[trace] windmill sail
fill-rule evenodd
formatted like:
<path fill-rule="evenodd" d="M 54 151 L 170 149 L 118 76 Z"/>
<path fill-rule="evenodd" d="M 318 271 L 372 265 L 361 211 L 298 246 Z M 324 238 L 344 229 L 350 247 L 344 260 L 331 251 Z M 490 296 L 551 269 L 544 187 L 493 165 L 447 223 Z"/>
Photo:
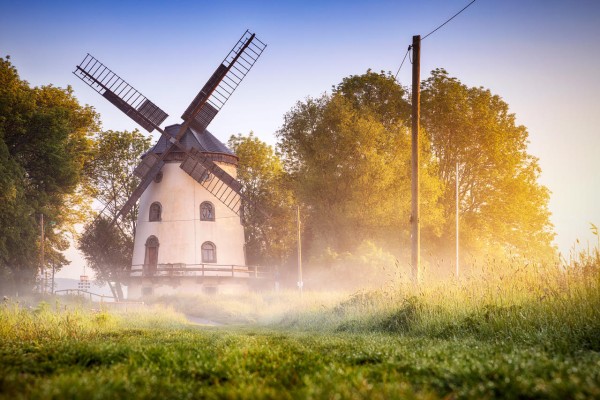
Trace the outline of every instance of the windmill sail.
<path fill-rule="evenodd" d="M 137 201 L 142 195 L 147 188 L 161 169 L 165 162 L 161 160 L 157 160 L 148 172 L 142 179 L 139 184 L 130 197 L 120 210 L 115 220 L 120 216 L 123 216 L 129 213 Z"/>
<path fill-rule="evenodd" d="M 201 90 L 182 115 L 182 118 L 186 121 L 191 120 L 189 125 L 198 132 L 203 132 L 224 105 L 250 70 L 267 46 L 247 30 L 238 41 Z"/>
<path fill-rule="evenodd" d="M 169 116 L 162 110 L 94 57 L 89 54 L 87 54 L 83 61 L 78 65 L 73 73 L 149 132 L 151 132 L 161 124 Z"/>
<path fill-rule="evenodd" d="M 141 180 L 137 188 L 114 218 L 112 223 L 129 212 L 164 165 L 168 154 L 176 148 L 187 155 L 180 167 L 238 215 L 242 212 L 242 201 L 246 204 L 253 203 L 243 196 L 241 184 L 202 153 L 194 149 L 190 151 L 180 142 L 189 126 L 198 132 L 203 132 L 245 77 L 267 46 L 247 30 L 225 58 L 184 113 L 182 117 L 185 121 L 177 135 L 171 136 L 159 127 L 168 115 L 162 110 L 94 57 L 88 54 L 73 73 L 149 132 L 157 129 L 167 140 L 169 145 L 161 155 L 148 154 L 134 172 Z"/>
<path fill-rule="evenodd" d="M 206 156 L 196 149 L 191 149 L 186 156 L 180 167 L 231 210 L 240 216 L 241 201 L 243 196 L 241 192 L 242 188 L 241 184 Z"/>

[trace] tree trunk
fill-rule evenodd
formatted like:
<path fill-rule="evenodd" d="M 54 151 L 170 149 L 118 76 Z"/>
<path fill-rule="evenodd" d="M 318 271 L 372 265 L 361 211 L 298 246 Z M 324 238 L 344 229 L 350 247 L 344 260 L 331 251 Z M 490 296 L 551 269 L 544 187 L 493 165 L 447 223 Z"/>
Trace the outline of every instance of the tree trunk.
<path fill-rule="evenodd" d="M 117 300 L 119 301 L 123 301 L 124 299 L 121 283 L 117 281 L 115 283 L 115 288 L 118 295 Z"/>
<path fill-rule="evenodd" d="M 110 281 L 107 281 L 108 286 L 109 284 L 109 288 L 110 288 L 114 298 L 116 299 L 114 300 L 118 300 L 118 295 L 113 285 Z"/>

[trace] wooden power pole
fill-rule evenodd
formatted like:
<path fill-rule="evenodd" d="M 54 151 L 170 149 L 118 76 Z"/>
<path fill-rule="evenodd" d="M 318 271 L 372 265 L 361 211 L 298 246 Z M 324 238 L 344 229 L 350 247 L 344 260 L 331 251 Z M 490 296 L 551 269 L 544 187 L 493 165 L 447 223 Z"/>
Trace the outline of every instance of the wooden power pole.
<path fill-rule="evenodd" d="M 420 150 L 419 139 L 420 117 L 420 47 L 421 39 L 420 35 L 413 36 L 412 51 L 413 58 L 412 77 L 412 154 L 411 168 L 412 170 L 411 179 L 411 195 L 412 199 L 411 222 L 411 270 L 413 282 L 417 283 L 421 273 L 420 268 L 420 220 L 419 197 L 419 156 Z"/>

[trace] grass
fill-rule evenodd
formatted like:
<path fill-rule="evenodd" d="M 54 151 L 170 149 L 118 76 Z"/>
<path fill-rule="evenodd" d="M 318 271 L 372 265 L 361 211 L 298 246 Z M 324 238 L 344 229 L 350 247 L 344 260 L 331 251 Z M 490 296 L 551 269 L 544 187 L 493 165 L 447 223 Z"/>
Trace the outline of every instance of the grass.
<path fill-rule="evenodd" d="M 170 304 L 170 308 L 156 306 L 125 312 L 87 309 L 85 305 L 65 307 L 60 304 L 41 304 L 32 310 L 9 301 L 0 307 L 0 398 L 12 399 L 201 398 L 341 399 L 536 398 L 600 398 L 600 262 L 594 257 L 565 271 L 512 264 L 464 281 L 415 287 L 397 283 L 387 288 L 350 294 L 308 293 L 301 298 L 292 292 L 215 297 L 172 297 L 155 300 Z M 188 324 L 181 312 L 230 324 L 220 327 L 206 327 Z"/>

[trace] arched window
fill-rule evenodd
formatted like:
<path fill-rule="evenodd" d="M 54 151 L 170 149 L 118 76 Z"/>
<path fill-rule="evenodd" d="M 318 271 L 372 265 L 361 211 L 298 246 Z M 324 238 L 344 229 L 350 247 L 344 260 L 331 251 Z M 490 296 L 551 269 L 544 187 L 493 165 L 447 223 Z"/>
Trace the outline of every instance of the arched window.
<path fill-rule="evenodd" d="M 146 247 L 144 265 L 144 275 L 153 275 L 156 271 L 157 266 L 158 262 L 158 252 L 159 242 L 157 237 L 152 235 L 147 240 L 145 244 Z"/>
<path fill-rule="evenodd" d="M 200 204 L 200 220 L 203 221 L 214 221 L 215 219 L 215 212 L 214 205 L 210 202 L 206 201 Z"/>
<path fill-rule="evenodd" d="M 161 219 L 161 214 L 162 208 L 160 203 L 159 202 L 155 202 L 151 204 L 149 212 L 149 221 L 160 221 Z"/>
<path fill-rule="evenodd" d="M 216 253 L 216 246 L 211 242 L 204 242 L 201 247 L 202 253 L 202 263 L 215 263 L 217 262 Z"/>

